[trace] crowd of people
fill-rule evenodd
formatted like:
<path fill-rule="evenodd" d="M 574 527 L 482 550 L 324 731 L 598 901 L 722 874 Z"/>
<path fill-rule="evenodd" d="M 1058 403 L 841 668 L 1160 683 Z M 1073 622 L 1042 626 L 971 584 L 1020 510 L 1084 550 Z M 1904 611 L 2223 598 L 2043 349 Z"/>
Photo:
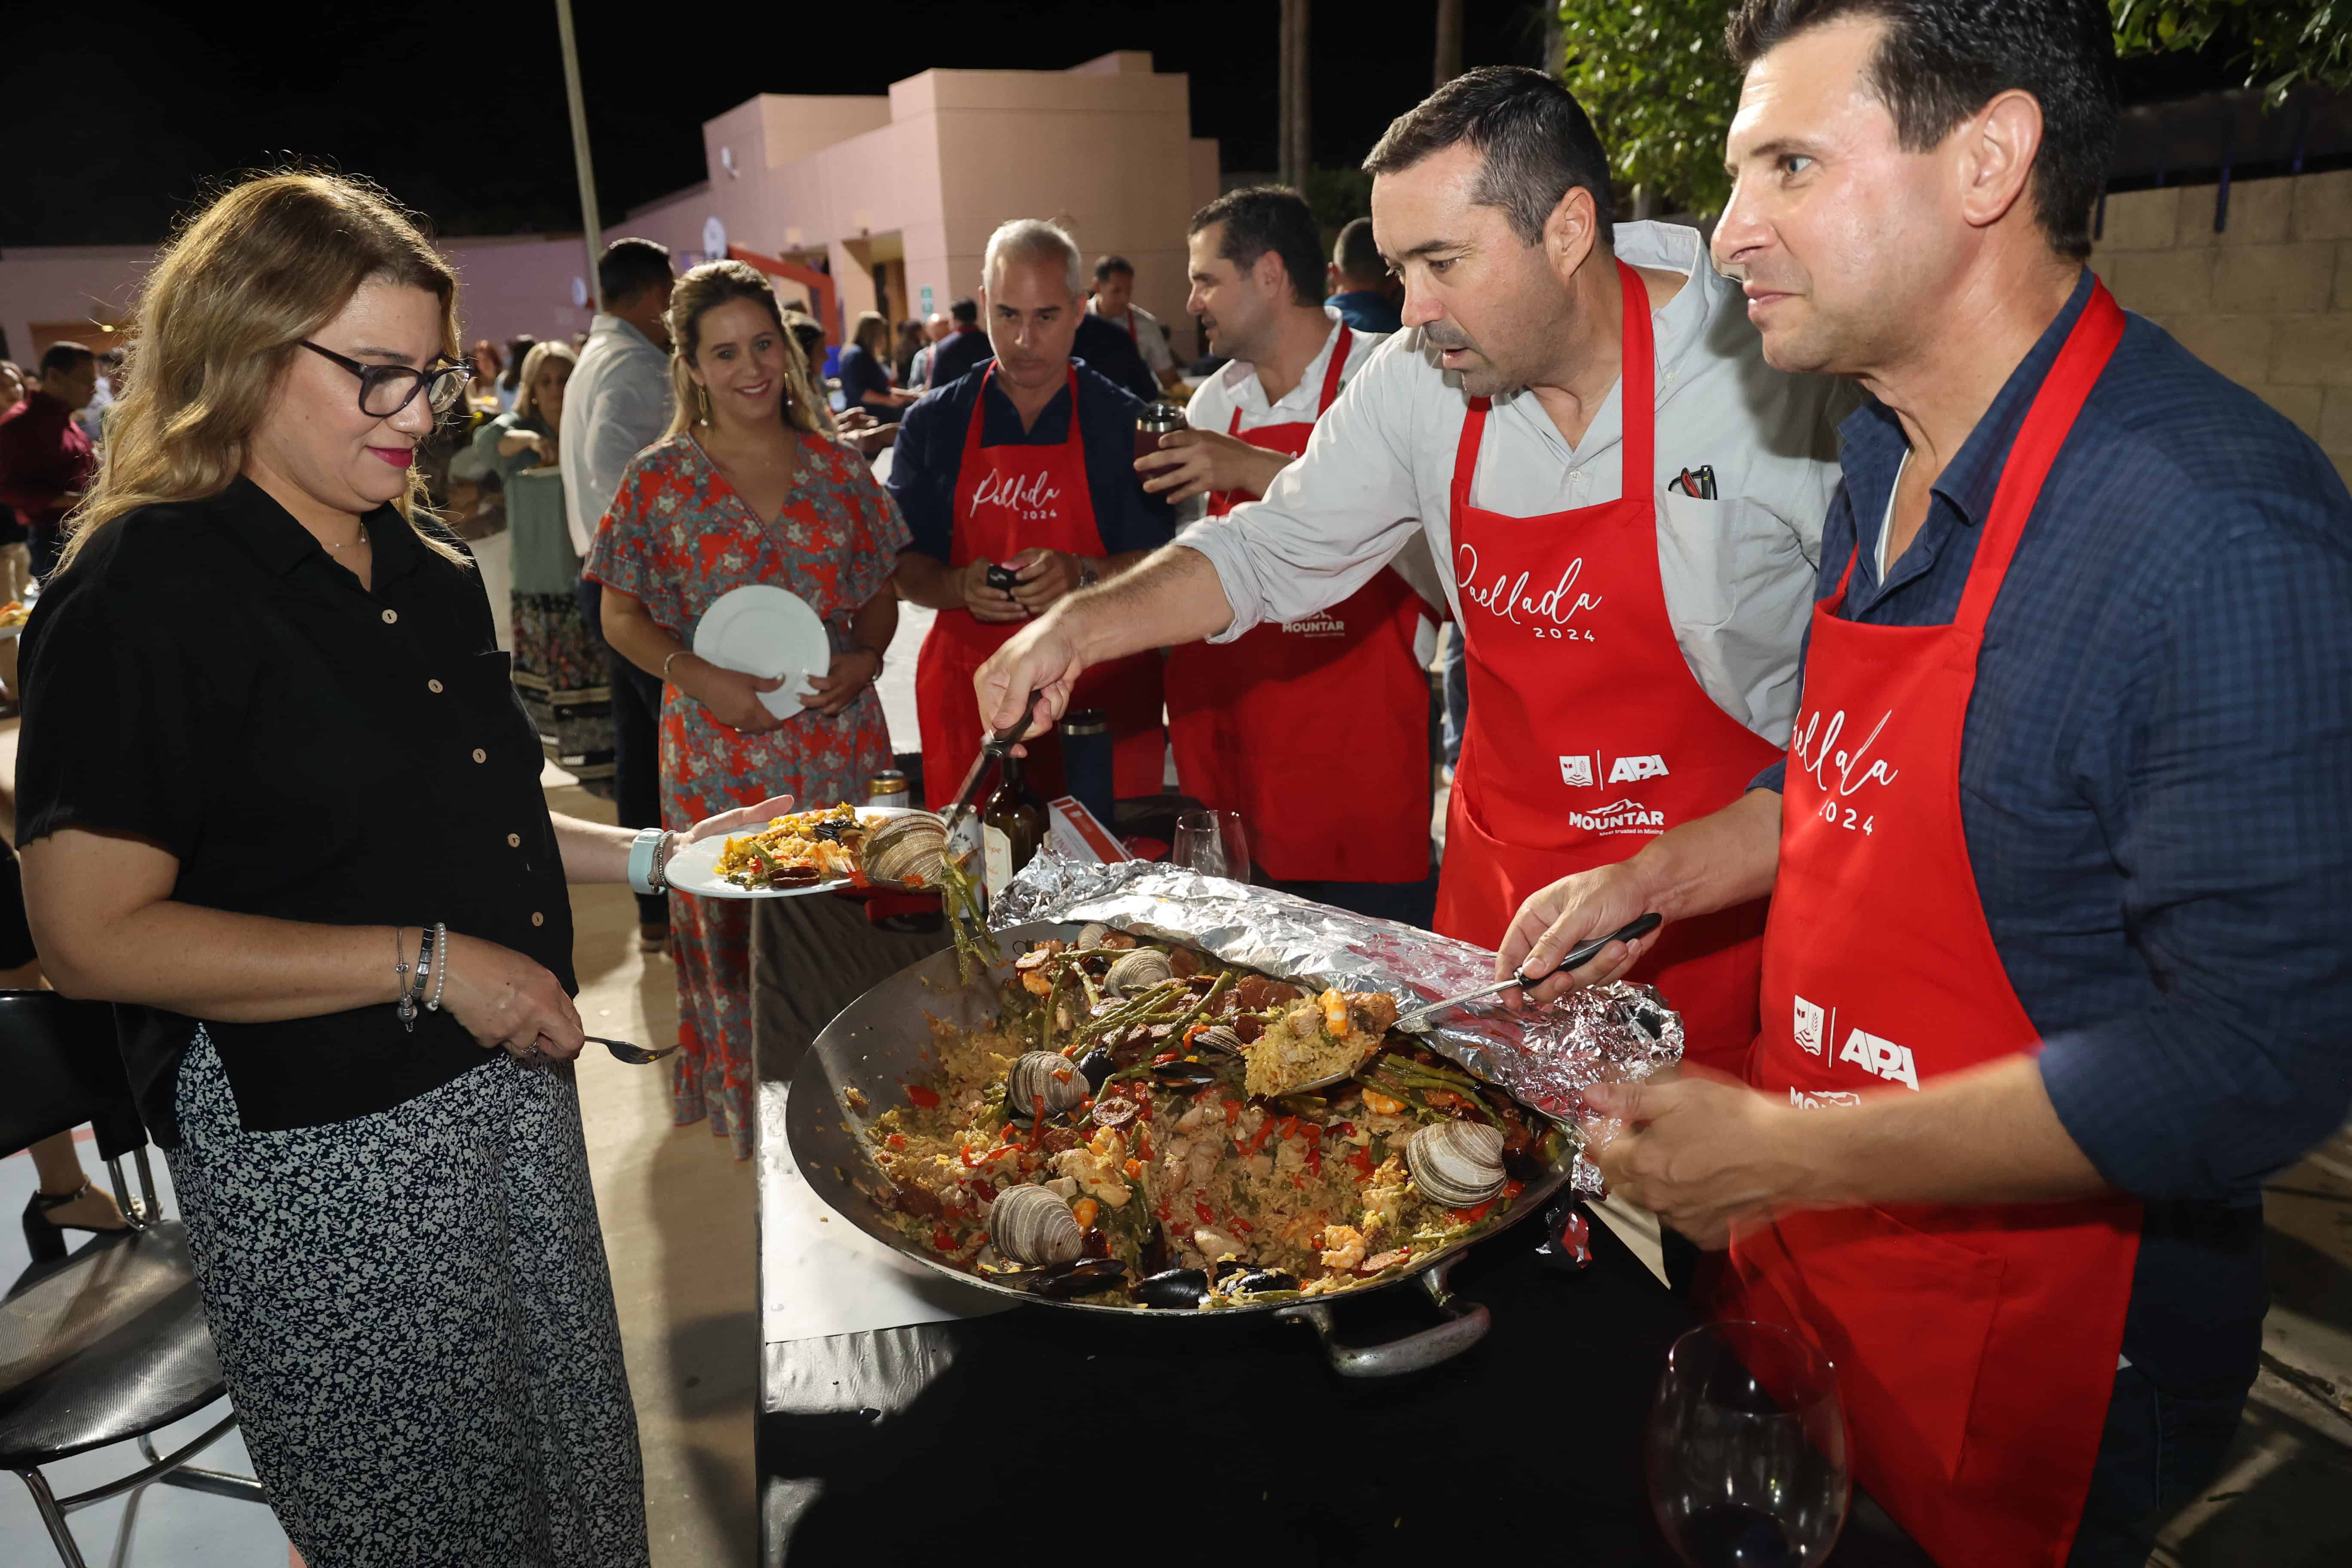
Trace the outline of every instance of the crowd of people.
<path fill-rule="evenodd" d="M 2260 1181 L 2339 1125 L 2352 1099 L 2340 907 L 2352 755 L 2352 497 L 2308 438 L 2115 301 L 2083 263 L 2116 125 L 2107 10 L 2092 0 L 1993 0 L 1951 14 L 1880 0 L 1744 0 L 1730 28 L 1744 93 L 1727 151 L 1737 184 L 1715 231 L 1617 219 L 1607 151 L 1570 91 L 1535 70 L 1473 69 L 1400 116 L 1368 155 L 1372 212 L 1327 237 L 1299 192 L 1253 186 L 1201 207 L 1184 235 L 1192 355 L 1135 299 L 1135 265 L 1018 215 L 990 235 L 973 292 L 922 323 L 859 314 L 829 379 L 827 331 L 753 267 L 614 240 L 583 342 L 460 345 L 455 276 L 411 219 L 359 181 L 310 174 L 255 178 L 220 196 L 157 260 L 128 362 L 67 342 L 0 375 L 6 581 L 40 583 L 22 661 L 23 942 L 0 917 L 0 964 L 125 1006 L 125 1059 L 174 1175 L 223 1366 L 274 1506 L 310 1562 L 445 1561 L 646 1562 L 640 1465 L 569 1061 L 581 1048 L 567 882 L 628 884 L 647 954 L 670 953 L 680 1007 L 672 1109 L 751 1154 L 752 1069 L 745 906 L 671 893 L 663 870 L 678 846 L 782 809 L 855 800 L 894 756 L 875 687 L 906 602 L 934 613 L 915 668 L 923 797 L 942 804 L 989 731 L 1027 721 L 1032 780 L 1059 793 L 1058 719 L 1099 710 L 1122 799 L 1179 792 L 1244 817 L 1263 880 L 1487 947 L 1541 999 L 1616 977 L 1656 984 L 1685 1021 L 1685 1072 L 1589 1096 L 1591 1145 L 1613 1189 L 1726 1259 L 1700 1273 L 1718 1311 L 1787 1324 L 1837 1361 L 1864 1484 L 1937 1560 L 2125 1564 L 2221 1461 L 2260 1344 Z M 694 629 L 723 594 L 784 586 L 824 621 L 831 662 L 802 697 L 696 654 Z M 502 492 L 512 592 L 493 605 L 463 534 L 426 503 L 462 468 Z M 551 813 L 541 764 L 608 753 L 617 827 Z M 121 1224 L 56 1149 L 41 1167 L 45 1224 Z M 1433 858 L 1432 626 L 1448 622 L 1444 853 Z M 1559 954 L 1654 911 L 1664 928 L 1557 975 Z M 1184 392 L 1183 428 L 1139 437 L 1147 404 Z"/>

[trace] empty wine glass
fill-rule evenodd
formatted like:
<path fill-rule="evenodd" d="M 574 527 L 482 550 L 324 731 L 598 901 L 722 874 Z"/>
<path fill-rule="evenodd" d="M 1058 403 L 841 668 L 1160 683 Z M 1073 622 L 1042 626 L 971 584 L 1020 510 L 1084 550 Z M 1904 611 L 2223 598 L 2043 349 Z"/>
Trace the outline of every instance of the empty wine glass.
<path fill-rule="evenodd" d="M 1688 1568 L 1811 1568 L 1827 1557 L 1844 1523 L 1850 1497 L 1847 1436 L 1833 1364 L 1798 1336 L 1772 1325 L 1749 1321 L 1708 1324 L 1682 1335 L 1670 1351 L 1647 1430 L 1647 1469 L 1654 1510 L 1667 1539 Z"/>
<path fill-rule="evenodd" d="M 1182 814 L 1177 820 L 1171 864 L 1204 875 L 1221 877 L 1244 883 L 1251 879 L 1252 870 L 1246 832 L 1238 814 L 1232 811 L 1204 810 Z"/>

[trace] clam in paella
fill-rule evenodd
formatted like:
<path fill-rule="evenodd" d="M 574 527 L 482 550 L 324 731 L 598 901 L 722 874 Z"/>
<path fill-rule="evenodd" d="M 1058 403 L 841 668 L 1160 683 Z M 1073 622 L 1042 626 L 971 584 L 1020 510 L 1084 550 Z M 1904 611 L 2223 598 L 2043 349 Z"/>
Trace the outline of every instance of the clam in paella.
<path fill-rule="evenodd" d="M 934 1020 L 936 1071 L 866 1127 L 890 1223 L 928 1252 L 965 1271 L 1054 1297 L 1106 1305 L 1191 1310 L 1329 1294 L 1394 1279 L 1436 1250 L 1497 1226 L 1565 1151 L 1563 1131 L 1418 1043 L 1387 1031 L 1398 1010 L 1389 994 L 1310 991 L 1093 925 L 1074 943 L 1042 942 L 1016 959 L 993 1025 L 971 1032 Z M 1331 1061 L 1349 1076 L 1318 1092 L 1255 1092 L 1260 1081 L 1304 1081 Z M 1261 1048 L 1270 1037 L 1296 1047 L 1280 1062 Z"/>

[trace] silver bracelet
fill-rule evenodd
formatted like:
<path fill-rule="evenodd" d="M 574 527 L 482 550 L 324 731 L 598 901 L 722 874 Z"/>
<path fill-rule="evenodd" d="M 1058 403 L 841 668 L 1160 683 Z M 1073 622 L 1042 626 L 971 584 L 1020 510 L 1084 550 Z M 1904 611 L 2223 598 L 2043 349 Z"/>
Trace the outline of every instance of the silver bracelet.
<path fill-rule="evenodd" d="M 414 1004 L 409 995 L 408 977 L 411 966 L 404 957 L 404 944 L 401 938 L 405 927 L 396 926 L 394 933 L 396 986 L 395 1011 L 404 1026 L 413 1032 L 415 1013 Z"/>
<path fill-rule="evenodd" d="M 677 658 L 688 656 L 693 651 L 689 648 L 679 648 L 665 658 L 661 670 L 661 678 L 666 684 L 670 681 L 670 667 Z"/>
<path fill-rule="evenodd" d="M 449 964 L 446 950 L 446 931 L 445 923 L 436 922 L 434 928 L 435 943 L 439 954 L 439 961 L 435 977 L 432 996 L 426 1004 L 427 1009 L 437 1013 L 441 1007 L 441 1000 L 446 980 Z"/>
<path fill-rule="evenodd" d="M 410 986 L 398 1003 L 397 1013 L 405 1028 L 412 1033 L 419 1002 L 425 994 L 426 982 L 432 972 L 435 941 L 433 928 L 420 928 L 420 943 L 418 956 L 413 968 Z"/>

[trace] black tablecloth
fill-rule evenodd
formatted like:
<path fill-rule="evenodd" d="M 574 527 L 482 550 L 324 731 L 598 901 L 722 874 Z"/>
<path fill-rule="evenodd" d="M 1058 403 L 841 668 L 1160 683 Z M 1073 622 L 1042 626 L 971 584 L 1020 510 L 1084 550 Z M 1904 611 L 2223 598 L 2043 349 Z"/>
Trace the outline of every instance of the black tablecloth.
<path fill-rule="evenodd" d="M 988 1318 L 766 1345 L 758 1442 L 764 1563 L 803 1564 L 1014 1561 L 1137 1563 L 1222 1560 L 1371 1564 L 1409 1550 L 1442 1553 L 1439 1563 L 1674 1564 L 1651 1517 L 1643 1471 L 1643 1430 L 1665 1348 L 1694 1319 L 1597 1220 L 1590 1269 L 1559 1273 L 1534 1254 L 1540 1227 L 1527 1223 L 1473 1249 L 1454 1273 L 1456 1293 L 1489 1306 L 1495 1321 L 1485 1342 L 1441 1367 L 1400 1378 L 1354 1381 L 1330 1373 L 1311 1331 L 1266 1318 L 1125 1322 L 1035 1306 Z M 1923 1564 L 1927 1560 L 1857 1493 L 1857 1517 L 1831 1561 L 1840 1568 Z M 1370 1340 L 1433 1321 L 1416 1289 L 1340 1303 L 1342 1338 Z"/>

